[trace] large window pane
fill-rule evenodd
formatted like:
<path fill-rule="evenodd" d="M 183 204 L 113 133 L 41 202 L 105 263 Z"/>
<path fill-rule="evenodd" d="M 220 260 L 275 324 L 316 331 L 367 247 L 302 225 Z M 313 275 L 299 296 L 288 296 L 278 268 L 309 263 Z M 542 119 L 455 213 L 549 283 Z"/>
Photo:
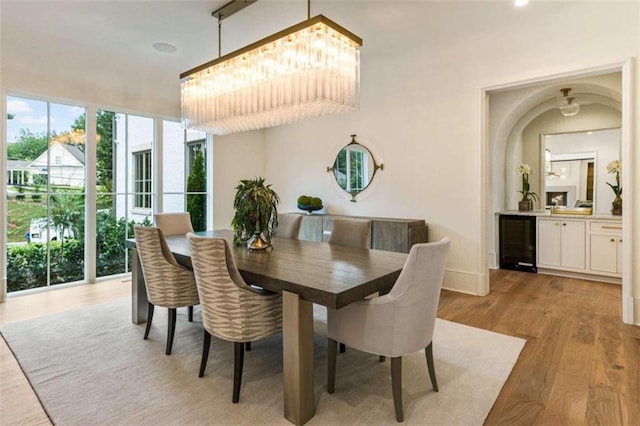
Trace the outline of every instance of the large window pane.
<path fill-rule="evenodd" d="M 96 218 L 97 236 L 97 248 L 96 273 L 98 277 L 128 272 L 131 268 L 128 254 L 124 247 L 124 239 L 133 238 L 133 227 L 135 223 L 150 224 L 153 204 L 153 194 L 152 171 L 154 136 L 154 119 L 106 111 L 98 111 L 98 169 Z"/>
<path fill-rule="evenodd" d="M 163 121 L 163 212 L 177 212 L 188 211 L 191 215 L 192 224 L 196 231 L 207 229 L 207 199 L 206 136 L 203 132 L 185 131 L 179 122 Z"/>
<path fill-rule="evenodd" d="M 7 207 L 8 227 L 7 268 L 8 292 L 83 280 L 84 276 L 85 172 L 85 109 L 71 105 L 58 104 L 17 97 L 7 97 Z"/>

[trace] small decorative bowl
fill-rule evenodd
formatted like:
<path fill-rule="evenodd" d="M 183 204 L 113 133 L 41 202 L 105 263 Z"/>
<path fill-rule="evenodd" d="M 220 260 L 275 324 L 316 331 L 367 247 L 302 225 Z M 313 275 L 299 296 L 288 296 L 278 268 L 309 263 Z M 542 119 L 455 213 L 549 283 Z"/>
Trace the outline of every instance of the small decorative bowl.
<path fill-rule="evenodd" d="M 323 206 L 315 206 L 298 204 L 298 207 L 299 209 L 307 212 L 307 214 L 311 214 L 314 210 L 315 211 L 319 210 L 323 208 Z"/>

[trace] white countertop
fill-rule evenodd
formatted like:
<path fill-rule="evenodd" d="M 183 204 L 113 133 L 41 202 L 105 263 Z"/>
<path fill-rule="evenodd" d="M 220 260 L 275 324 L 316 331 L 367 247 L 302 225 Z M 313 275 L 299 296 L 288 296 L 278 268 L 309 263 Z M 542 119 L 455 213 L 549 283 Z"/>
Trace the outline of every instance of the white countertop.
<path fill-rule="evenodd" d="M 507 210 L 508 211 L 497 212 L 496 215 L 519 215 L 526 216 L 547 217 L 570 218 L 576 219 L 605 220 L 618 221 L 622 221 L 622 216 L 616 216 L 609 214 L 597 213 L 589 215 L 571 214 L 551 214 L 549 210 L 535 210 L 529 211 Z"/>

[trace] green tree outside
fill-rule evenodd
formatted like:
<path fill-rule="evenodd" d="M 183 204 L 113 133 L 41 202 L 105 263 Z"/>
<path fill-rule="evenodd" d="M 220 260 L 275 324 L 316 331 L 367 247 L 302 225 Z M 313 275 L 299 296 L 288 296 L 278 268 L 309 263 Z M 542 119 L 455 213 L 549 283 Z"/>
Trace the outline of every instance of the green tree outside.
<path fill-rule="evenodd" d="M 203 152 L 199 151 L 195 156 L 192 168 L 187 180 L 187 211 L 190 213 L 192 225 L 195 231 L 202 231 L 206 230 L 206 193 L 206 172 Z"/>
<path fill-rule="evenodd" d="M 47 150 L 48 142 L 46 132 L 34 133 L 27 129 L 20 129 L 20 133 L 15 142 L 7 144 L 7 158 L 13 160 L 34 160 Z"/>

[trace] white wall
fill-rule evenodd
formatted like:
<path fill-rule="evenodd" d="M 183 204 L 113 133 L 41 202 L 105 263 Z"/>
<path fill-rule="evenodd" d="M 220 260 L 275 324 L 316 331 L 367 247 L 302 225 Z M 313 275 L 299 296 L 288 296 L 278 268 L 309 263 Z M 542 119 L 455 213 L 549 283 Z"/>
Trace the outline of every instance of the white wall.
<path fill-rule="evenodd" d="M 213 199 L 214 229 L 231 229 L 231 222 L 234 215 L 233 202 L 235 195 L 235 188 L 239 183 L 241 179 L 252 179 L 256 177 L 265 177 L 264 162 L 265 150 L 264 131 L 254 131 L 239 134 L 217 137 L 213 138 Z M 274 186 L 275 191 L 280 193 L 279 188 Z M 273 183 L 267 179 L 267 184 Z"/>

